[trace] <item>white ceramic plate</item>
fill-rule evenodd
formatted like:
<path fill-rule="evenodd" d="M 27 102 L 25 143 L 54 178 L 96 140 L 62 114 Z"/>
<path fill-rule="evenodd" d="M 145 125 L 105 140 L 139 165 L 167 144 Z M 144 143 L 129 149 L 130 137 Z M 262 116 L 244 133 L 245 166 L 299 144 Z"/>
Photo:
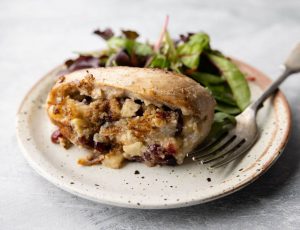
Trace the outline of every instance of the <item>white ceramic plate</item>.
<path fill-rule="evenodd" d="M 63 67 L 60 66 L 40 80 L 27 95 L 21 105 L 17 117 L 17 135 L 20 146 L 25 157 L 32 167 L 42 176 L 57 186 L 78 196 L 101 203 L 133 208 L 156 209 L 182 207 L 202 203 L 222 197 L 240 189 L 253 181 L 261 174 L 267 170 L 278 157 L 283 150 L 288 138 L 291 123 L 290 110 L 286 100 L 282 93 L 278 93 L 273 101 L 269 100 L 259 112 L 258 117 L 258 123 L 261 135 L 258 141 L 246 155 L 227 166 L 216 170 L 210 170 L 205 166 L 187 160 L 183 165 L 175 167 L 164 166 L 148 167 L 139 163 L 130 163 L 118 170 L 110 169 L 100 165 L 89 167 L 79 166 L 76 159 L 86 154 L 85 150 L 74 147 L 68 150 L 51 143 L 50 136 L 55 129 L 48 119 L 44 106 L 47 94 L 54 82 L 56 74 Z M 235 61 L 247 75 L 256 79 L 250 84 L 253 97 L 260 95 L 262 91 L 270 82 L 262 73 L 243 63 Z"/>

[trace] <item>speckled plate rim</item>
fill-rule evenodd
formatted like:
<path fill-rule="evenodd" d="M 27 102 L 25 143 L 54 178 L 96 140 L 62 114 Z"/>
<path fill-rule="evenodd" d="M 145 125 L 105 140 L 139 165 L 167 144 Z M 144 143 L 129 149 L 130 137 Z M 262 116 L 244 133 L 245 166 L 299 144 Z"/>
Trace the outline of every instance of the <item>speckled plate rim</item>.
<path fill-rule="evenodd" d="M 287 123 L 286 128 L 284 131 L 283 137 L 280 143 L 276 143 L 277 147 L 274 151 L 273 157 L 261 167 L 261 170 L 257 171 L 250 177 L 246 178 L 230 188 L 214 194 L 204 199 L 198 200 L 193 200 L 189 202 L 180 202 L 169 204 L 166 206 L 154 204 L 155 205 L 136 206 L 138 205 L 116 202 L 111 200 L 101 199 L 86 195 L 85 193 L 74 190 L 72 187 L 62 182 L 55 177 L 49 174 L 32 159 L 26 148 L 26 143 L 23 142 L 22 138 L 22 134 L 18 129 L 21 112 L 27 99 L 29 98 L 32 91 L 38 87 L 40 83 L 50 75 L 53 75 L 63 69 L 65 65 L 60 65 L 52 70 L 38 81 L 35 84 L 26 95 L 21 103 L 17 113 L 16 131 L 18 143 L 25 158 L 31 167 L 40 175 L 58 187 L 77 196 L 99 203 L 129 208 L 146 209 L 164 209 L 185 207 L 195 205 L 218 199 L 233 193 L 245 187 L 254 181 L 271 167 L 279 157 L 283 151 L 289 139 L 291 128 L 291 112 L 290 107 L 284 95 L 281 91 L 278 91 L 274 97 L 273 106 L 276 112 L 276 107 L 275 100 L 281 100 L 287 116 Z M 241 61 L 234 59 L 234 61 L 243 71 L 248 73 L 251 72 L 253 76 L 259 76 L 256 80 L 256 84 L 263 89 L 269 85 L 271 81 L 267 76 L 253 67 Z M 264 152 L 268 150 L 267 146 Z"/>

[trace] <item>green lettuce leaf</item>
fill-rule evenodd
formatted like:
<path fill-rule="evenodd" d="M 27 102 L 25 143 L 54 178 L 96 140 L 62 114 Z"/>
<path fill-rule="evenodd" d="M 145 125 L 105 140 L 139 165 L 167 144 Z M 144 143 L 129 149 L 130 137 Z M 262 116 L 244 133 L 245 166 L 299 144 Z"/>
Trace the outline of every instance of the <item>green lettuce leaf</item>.
<path fill-rule="evenodd" d="M 153 54 L 153 51 L 150 45 L 145 43 L 135 42 L 134 46 L 134 50 L 137 55 L 144 56 L 149 56 Z"/>
<path fill-rule="evenodd" d="M 170 66 L 170 61 L 166 58 L 167 57 L 161 54 L 156 54 L 158 55 L 155 55 L 151 62 L 149 66 L 151 68 L 155 68 L 168 69 Z"/>
<path fill-rule="evenodd" d="M 244 75 L 238 68 L 235 64 L 225 57 L 218 55 L 210 53 L 208 54 L 207 54 L 209 58 L 220 71 L 221 71 L 222 75 L 226 80 L 232 92 L 237 104 L 241 111 L 242 111 L 249 105 L 251 96 L 249 87 L 246 79 Z"/>
<path fill-rule="evenodd" d="M 166 55 L 169 60 L 171 60 L 171 62 L 176 62 L 177 60 L 177 53 L 174 42 L 173 41 L 170 36 L 168 31 L 166 31 L 164 38 L 163 54 Z"/>
<path fill-rule="evenodd" d="M 121 37 L 113 37 L 107 41 L 107 43 L 110 49 L 116 50 L 124 48 L 130 55 L 133 53 L 137 55 L 144 56 L 152 55 L 153 53 L 153 51 L 150 45 L 146 43 L 141 43 L 134 40 Z"/>
<path fill-rule="evenodd" d="M 210 40 L 208 35 L 204 33 L 198 33 L 193 35 L 192 35 L 187 43 L 184 43 L 178 46 L 177 51 L 179 58 L 183 64 L 191 69 L 197 69 L 200 59 L 200 55 L 204 49 L 208 49 L 209 47 L 209 42 Z"/>

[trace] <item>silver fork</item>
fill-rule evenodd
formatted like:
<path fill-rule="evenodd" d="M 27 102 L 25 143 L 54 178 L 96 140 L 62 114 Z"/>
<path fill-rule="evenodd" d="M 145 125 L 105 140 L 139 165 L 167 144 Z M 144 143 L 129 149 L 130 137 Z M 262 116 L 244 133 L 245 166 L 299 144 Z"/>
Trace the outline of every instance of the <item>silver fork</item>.
<path fill-rule="evenodd" d="M 258 138 L 259 135 L 256 120 L 257 111 L 262 107 L 262 103 L 272 94 L 277 90 L 279 85 L 289 76 L 292 74 L 300 72 L 300 42 L 290 54 L 285 63 L 284 64 L 284 70 L 280 77 L 270 85 L 266 91 L 254 102 L 247 107 L 243 112 L 236 117 L 236 126 L 227 132 L 226 134 L 215 140 L 209 140 L 204 146 L 197 150 L 187 154 L 188 157 L 192 157 L 193 161 L 200 161 L 202 164 L 213 163 L 210 167 L 215 168 L 225 165 L 239 157 L 252 147 Z"/>

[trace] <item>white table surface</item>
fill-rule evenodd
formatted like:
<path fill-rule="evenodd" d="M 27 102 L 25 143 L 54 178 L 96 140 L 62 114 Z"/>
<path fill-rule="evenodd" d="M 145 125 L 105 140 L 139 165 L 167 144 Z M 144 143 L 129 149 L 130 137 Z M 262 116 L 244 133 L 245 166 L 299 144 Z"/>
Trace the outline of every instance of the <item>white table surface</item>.
<path fill-rule="evenodd" d="M 158 37 L 166 14 L 171 16 L 169 29 L 172 35 L 192 31 L 204 30 L 211 35 L 213 47 L 217 47 L 228 55 L 234 56 L 247 62 L 267 73 L 270 77 L 275 78 L 280 72 L 279 66 L 291 49 L 300 39 L 300 0 L 282 1 L 261 0 L 247 1 L 199 1 L 195 0 L 177 1 L 166 0 L 144 1 L 118 1 L 114 0 L 98 1 L 75 0 L 71 1 L 38 1 L 30 0 L 24 1 L 0 0 L 0 95 L 2 99 L 0 109 L 0 157 L 1 161 L 0 174 L 0 229 L 6 230 L 15 229 L 83 229 L 87 230 L 98 229 L 198 229 L 202 228 L 213 229 L 300 229 L 300 171 L 299 167 L 300 153 L 300 75 L 292 77 L 281 86 L 291 104 L 293 115 L 293 129 L 290 140 L 283 155 L 269 171 L 254 183 L 241 191 L 220 200 L 192 207 L 173 210 L 135 210 L 98 204 L 76 197 L 61 190 L 37 175 L 28 165 L 18 148 L 15 133 L 15 114 L 23 96 L 41 76 L 68 57 L 72 56 L 73 51 L 91 50 L 103 47 L 104 43 L 91 33 L 92 29 L 110 27 L 116 30 L 120 28 L 132 28 L 137 30 L 146 38 L 153 40 Z"/>

